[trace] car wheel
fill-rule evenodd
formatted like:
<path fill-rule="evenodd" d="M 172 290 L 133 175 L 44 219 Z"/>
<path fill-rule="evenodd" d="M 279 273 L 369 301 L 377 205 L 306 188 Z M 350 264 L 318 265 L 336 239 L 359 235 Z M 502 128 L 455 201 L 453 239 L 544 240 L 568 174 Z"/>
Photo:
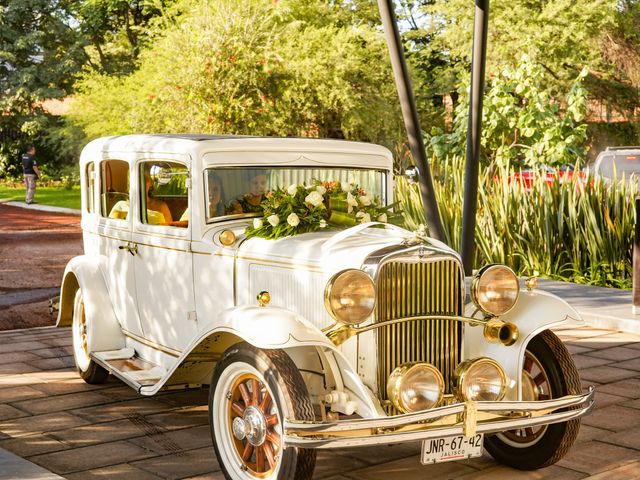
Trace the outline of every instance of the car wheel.
<path fill-rule="evenodd" d="M 564 457 L 574 442 L 578 434 L 580 423 L 579 418 L 566 422 L 507 431 L 486 438 L 485 445 L 488 452 L 500 463 L 522 470 L 531 470 L 551 465 Z M 522 376 L 523 392 L 523 401 L 547 400 L 581 392 L 581 385 L 579 375 L 569 352 L 559 338 L 552 331 L 547 330 L 534 337 L 527 347 L 525 354 Z"/>
<path fill-rule="evenodd" d="M 283 350 L 262 350 L 241 342 L 227 350 L 214 369 L 209 395 L 209 416 L 214 449 L 226 479 L 310 479 L 315 466 L 316 454 L 315 450 L 287 447 L 282 440 L 284 419 L 314 420 L 313 409 L 306 386 L 295 364 Z"/>
<path fill-rule="evenodd" d="M 98 384 L 103 383 L 108 379 L 109 372 L 91 359 L 89 355 L 87 338 L 90 333 L 90 331 L 85 313 L 83 298 L 80 288 L 76 293 L 74 301 L 72 328 L 73 349 L 75 362 L 78 373 L 84 381 L 90 384 Z"/>

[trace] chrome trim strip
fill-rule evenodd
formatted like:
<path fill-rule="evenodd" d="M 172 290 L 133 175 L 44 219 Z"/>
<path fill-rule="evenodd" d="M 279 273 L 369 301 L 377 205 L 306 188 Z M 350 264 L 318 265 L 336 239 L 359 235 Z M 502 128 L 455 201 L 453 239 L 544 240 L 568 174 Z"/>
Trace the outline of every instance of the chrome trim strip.
<path fill-rule="evenodd" d="M 288 420 L 284 421 L 285 435 L 284 441 L 287 446 L 310 448 L 339 448 L 415 441 L 454 435 L 464 435 L 464 422 L 460 421 L 456 425 L 430 428 L 428 423 L 420 423 L 426 419 L 434 420 L 433 411 L 407 415 L 401 415 L 384 419 L 347 420 L 330 423 L 297 422 Z M 477 423 L 476 428 L 477 433 L 490 433 L 541 425 L 564 422 L 586 415 L 593 409 L 595 389 L 590 387 L 589 392 L 582 395 L 573 395 L 550 401 L 532 402 L 478 402 L 478 411 L 505 411 L 513 414 L 519 411 L 523 415 L 528 414 L 527 410 L 540 411 L 577 406 L 589 402 L 582 408 L 547 414 L 536 417 L 505 418 L 497 420 Z M 460 413 L 465 410 L 465 403 L 437 409 L 441 415 L 444 410 Z M 359 435 L 329 437 L 334 434 L 367 429 L 372 431 Z M 407 431 L 398 433 L 386 430 L 391 427 L 413 427 L 414 431 Z M 326 425 L 332 430 L 317 430 L 318 435 L 313 436 L 314 428 Z M 297 436 L 292 430 L 303 432 L 305 436 Z M 398 421 L 402 417 L 411 417 L 410 421 Z M 533 408 L 523 408 L 532 404 Z M 518 408 L 511 409 L 515 404 Z M 387 420 L 391 422 L 382 423 Z"/>
<path fill-rule="evenodd" d="M 178 358 L 182 355 L 182 351 L 176 350 L 164 345 L 158 343 L 146 338 L 142 337 L 127 330 L 121 329 L 124 335 L 138 342 L 155 350 L 160 351 L 174 357 Z"/>

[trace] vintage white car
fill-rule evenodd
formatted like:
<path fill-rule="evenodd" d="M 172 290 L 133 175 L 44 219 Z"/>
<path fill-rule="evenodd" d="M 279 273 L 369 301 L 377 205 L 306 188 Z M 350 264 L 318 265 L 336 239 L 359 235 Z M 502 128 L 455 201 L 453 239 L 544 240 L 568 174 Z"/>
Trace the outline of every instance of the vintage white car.
<path fill-rule="evenodd" d="M 210 428 L 216 455 L 227 479 L 281 478 L 300 479 L 312 477 L 317 450 L 422 441 L 422 464 L 479 456 L 484 446 L 496 460 L 519 469 L 533 469 L 552 464 L 564 456 L 576 438 L 581 417 L 593 407 L 593 388 L 584 393 L 571 356 L 550 328 L 568 322 L 580 322 L 579 315 L 563 300 L 534 288 L 533 280 L 522 286 L 510 268 L 494 264 L 481 269 L 473 279 L 468 297 L 460 257 L 450 248 L 417 232 L 375 221 L 341 229 L 328 228 L 274 240 L 247 237 L 246 230 L 261 213 L 259 201 L 268 190 L 316 181 L 354 182 L 387 205 L 393 201 L 392 153 L 380 146 L 335 140 L 187 135 L 134 135 L 99 139 L 88 144 L 81 154 L 82 224 L 85 254 L 70 260 L 63 277 L 57 326 L 72 326 L 75 359 L 80 376 L 89 383 L 104 382 L 110 372 L 145 396 L 165 389 L 209 387 Z"/>

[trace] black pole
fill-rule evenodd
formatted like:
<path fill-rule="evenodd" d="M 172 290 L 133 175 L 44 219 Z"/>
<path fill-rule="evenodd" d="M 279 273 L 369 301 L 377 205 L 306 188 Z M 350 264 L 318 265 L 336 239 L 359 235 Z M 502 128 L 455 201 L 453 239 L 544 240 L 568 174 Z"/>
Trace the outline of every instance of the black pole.
<path fill-rule="evenodd" d="M 475 8 L 472 65 L 471 88 L 469 102 L 469 118 L 467 136 L 466 159 L 463 213 L 461 240 L 461 255 L 464 268 L 467 275 L 471 274 L 473 265 L 474 249 L 474 239 L 477 205 L 477 197 L 481 140 L 481 129 L 483 101 L 489 8 L 489 0 L 475 0 Z"/>
<path fill-rule="evenodd" d="M 408 136 L 409 147 L 420 174 L 418 178 L 420 190 L 425 211 L 425 216 L 430 236 L 445 242 L 445 236 L 438 209 L 430 170 L 426 154 L 410 78 L 398 29 L 394 11 L 393 0 L 377 0 L 382 20 L 390 56 L 404 121 Z"/>
<path fill-rule="evenodd" d="M 636 196 L 635 201 L 635 234 L 633 250 L 633 269 L 632 286 L 633 314 L 640 314 L 640 196 Z"/>

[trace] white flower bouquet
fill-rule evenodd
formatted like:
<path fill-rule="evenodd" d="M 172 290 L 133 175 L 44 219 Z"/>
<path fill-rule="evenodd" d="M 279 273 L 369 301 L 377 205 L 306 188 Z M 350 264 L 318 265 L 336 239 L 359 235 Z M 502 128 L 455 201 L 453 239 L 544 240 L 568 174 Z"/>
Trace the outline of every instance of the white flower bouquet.
<path fill-rule="evenodd" d="M 341 184 L 335 181 L 329 182 L 312 181 L 309 185 L 295 184 L 268 192 L 265 199 L 261 204 L 263 216 L 254 220 L 252 225 L 246 229 L 247 237 L 258 237 L 273 239 L 334 227 L 348 227 L 372 221 L 387 222 L 391 215 L 390 210 L 392 206 L 381 206 L 379 197 L 368 194 L 356 184 Z"/>

